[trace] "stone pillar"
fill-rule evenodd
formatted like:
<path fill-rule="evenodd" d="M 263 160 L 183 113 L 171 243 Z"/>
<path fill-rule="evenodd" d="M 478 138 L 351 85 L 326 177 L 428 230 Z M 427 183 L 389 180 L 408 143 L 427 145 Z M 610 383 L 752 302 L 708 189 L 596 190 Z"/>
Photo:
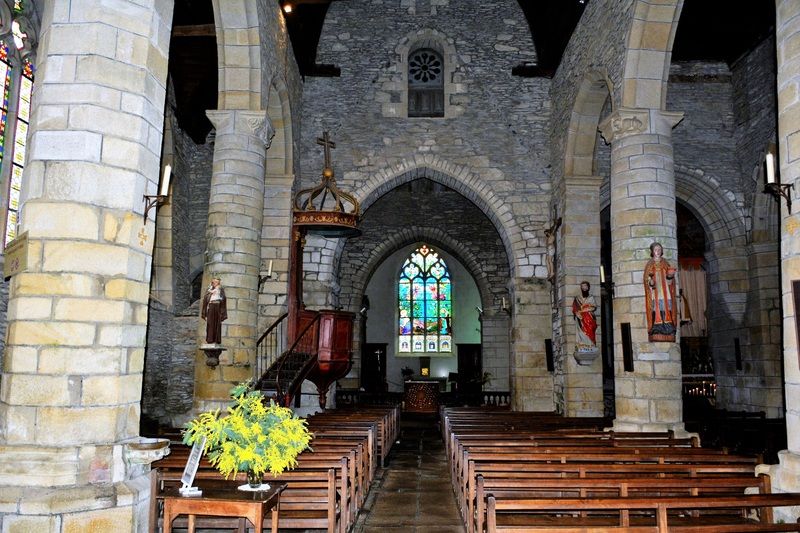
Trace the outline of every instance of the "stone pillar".
<path fill-rule="evenodd" d="M 600 249 L 600 188 L 603 178 L 598 176 L 565 176 L 565 204 L 562 233 L 563 252 L 559 255 L 563 265 L 565 297 L 561 304 L 564 366 L 564 407 L 566 416 L 603 416 L 603 373 L 600 352 L 601 343 L 599 322 L 601 311 L 599 268 L 601 262 Z M 598 320 L 597 339 L 597 356 L 592 360 L 578 361 L 575 356 L 577 323 L 572 312 L 572 302 L 574 297 L 580 294 L 580 283 L 587 280 L 591 285 L 590 293 L 597 302 L 596 316 Z"/>
<path fill-rule="evenodd" d="M 204 352 L 199 352 L 196 368 L 195 405 L 202 409 L 207 407 L 204 402 L 218 400 L 227 401 L 229 391 L 234 384 L 251 378 L 251 365 L 255 357 L 255 344 L 259 333 L 257 311 L 259 273 L 261 266 L 261 238 L 264 208 L 266 151 L 274 131 L 264 111 L 236 110 L 213 110 L 206 113 L 216 129 L 213 169 L 209 200 L 206 261 L 204 276 L 205 288 L 213 275 L 220 276 L 226 294 L 228 317 L 223 324 L 222 343 L 227 349 L 222 355 L 220 366 L 213 368 L 206 365 Z M 205 343 L 205 322 L 201 321 L 199 345 Z"/>
<path fill-rule="evenodd" d="M 511 293 L 512 297 L 511 310 L 512 323 L 511 328 L 511 357 L 512 365 L 510 372 L 512 399 L 512 410 L 522 410 L 549 411 L 555 409 L 553 376 L 547 371 L 544 339 L 552 337 L 551 302 L 546 280 L 538 278 L 515 278 Z"/>
<path fill-rule="evenodd" d="M 779 453 L 779 465 L 763 465 L 758 469 L 770 473 L 773 490 L 777 492 L 800 491 L 800 354 L 797 336 L 797 320 L 792 291 L 792 282 L 800 279 L 800 213 L 797 200 L 800 187 L 800 153 L 797 142 L 800 134 L 800 50 L 795 44 L 800 36 L 800 3 L 793 0 L 777 0 L 776 42 L 778 69 L 778 154 L 781 182 L 795 185 L 789 192 L 794 200 L 791 214 L 787 209 L 785 200 L 781 199 L 781 248 L 783 327 L 784 373 L 786 396 L 786 416 L 788 449 Z M 797 519 L 797 510 L 785 508 L 776 510 L 775 518 L 793 522 Z"/>
<path fill-rule="evenodd" d="M 682 119 L 682 113 L 673 113 L 652 109 L 619 108 L 600 125 L 604 139 L 612 145 L 610 189 L 611 203 L 612 270 L 616 296 L 613 302 L 616 412 L 615 429 L 634 431 L 682 430 L 681 369 L 680 349 L 677 342 L 648 343 L 643 282 L 643 271 L 650 256 L 649 245 L 655 241 L 662 243 L 665 259 L 677 267 L 675 192 L 671 130 Z M 634 367 L 632 372 L 624 372 L 620 326 L 623 322 L 630 324 Z"/>
<path fill-rule="evenodd" d="M 155 209 L 143 220 L 143 194 L 155 195 L 158 187 L 168 49 L 173 1 L 107 0 L 101 8 L 91 2 L 45 2 L 32 110 L 28 159 L 24 174 L 20 233 L 29 233 L 28 268 L 11 279 L 7 342 L 0 394 L 0 531 L 145 531 L 149 490 L 145 467 L 126 461 L 129 441 L 138 436 L 148 298 Z"/>

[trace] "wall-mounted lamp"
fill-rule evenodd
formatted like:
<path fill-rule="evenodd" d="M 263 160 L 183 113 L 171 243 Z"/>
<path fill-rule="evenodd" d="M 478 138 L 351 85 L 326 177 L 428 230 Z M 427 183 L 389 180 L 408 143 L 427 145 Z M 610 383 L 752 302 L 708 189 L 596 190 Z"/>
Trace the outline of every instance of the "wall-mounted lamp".
<path fill-rule="evenodd" d="M 501 310 L 505 312 L 510 315 L 511 315 L 511 310 L 510 305 L 508 301 L 504 295 L 501 300 Z"/>
<path fill-rule="evenodd" d="M 606 281 L 604 269 L 603 265 L 600 265 L 599 270 L 601 287 L 602 287 L 610 294 L 611 298 L 615 298 L 615 289 L 613 281 Z"/>
<path fill-rule="evenodd" d="M 285 14 L 291 14 L 293 10 L 293 6 L 291 2 L 288 2 L 284 4 L 282 8 Z"/>
<path fill-rule="evenodd" d="M 169 188 L 171 176 L 171 165 L 165 165 L 164 172 L 161 182 L 159 193 L 156 195 L 142 195 L 145 203 L 145 208 L 143 218 L 144 223 L 146 223 L 148 214 L 151 209 L 165 203 L 168 198 Z"/>
<path fill-rule="evenodd" d="M 259 276 L 258 289 L 260 293 L 261 286 L 267 281 L 271 279 L 272 279 L 273 269 L 273 260 L 270 260 L 268 266 L 268 270 L 265 276 Z"/>
<path fill-rule="evenodd" d="M 774 144 L 771 144 L 765 156 L 766 176 L 766 182 L 764 192 L 772 195 L 779 203 L 781 196 L 786 200 L 788 212 L 791 213 L 791 196 L 789 191 L 793 188 L 794 183 L 786 184 L 780 183 L 778 170 L 776 164 L 776 148 Z"/>

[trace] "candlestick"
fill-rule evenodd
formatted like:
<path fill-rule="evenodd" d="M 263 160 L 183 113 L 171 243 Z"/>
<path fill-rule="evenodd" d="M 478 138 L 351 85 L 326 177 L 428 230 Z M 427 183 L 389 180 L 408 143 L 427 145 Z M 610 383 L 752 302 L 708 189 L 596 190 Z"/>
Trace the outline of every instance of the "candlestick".
<path fill-rule="evenodd" d="M 164 170 L 164 174 L 161 183 L 161 189 L 158 196 L 168 196 L 171 174 L 171 165 L 166 165 Z"/>
<path fill-rule="evenodd" d="M 775 165 L 774 156 L 770 151 L 766 155 L 767 184 L 771 184 L 776 182 L 775 169 Z"/>
<path fill-rule="evenodd" d="M 270 278 L 272 274 L 273 262 L 273 260 L 270 260 L 269 263 L 268 268 L 267 277 Z"/>
<path fill-rule="evenodd" d="M 606 282 L 605 281 L 604 269 L 603 265 L 600 265 L 599 269 L 600 277 L 601 284 Z"/>

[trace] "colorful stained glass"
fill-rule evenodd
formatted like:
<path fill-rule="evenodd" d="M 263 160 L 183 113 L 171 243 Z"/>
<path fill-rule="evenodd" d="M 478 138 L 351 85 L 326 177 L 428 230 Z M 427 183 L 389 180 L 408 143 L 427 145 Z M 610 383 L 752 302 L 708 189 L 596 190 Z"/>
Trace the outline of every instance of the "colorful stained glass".
<path fill-rule="evenodd" d="M 408 257 L 400 270 L 398 285 L 399 326 L 398 331 L 398 351 L 403 353 L 452 352 L 452 310 L 450 277 L 446 264 L 437 253 L 424 244 Z"/>
<path fill-rule="evenodd" d="M 33 90 L 33 67 L 26 59 L 22 64 L 21 75 L 17 75 L 19 82 L 11 159 L 11 176 L 9 182 L 5 242 L 5 246 L 16 237 L 16 228 L 19 220 L 20 194 L 22 186 L 22 175 L 26 157 L 27 139 L 31 108 L 31 98 Z M 4 43 L 0 43 L 0 73 L 0 77 L 5 67 L 6 81 L 4 92 L 2 115 L 0 119 L 0 146 L 5 146 L 6 142 L 5 135 L 8 113 L 8 103 L 11 80 L 11 68 L 7 61 L 8 49 Z M 26 36 L 20 31 L 16 31 L 14 36 L 18 49 L 23 46 L 20 40 Z M 0 148 L 0 162 L 5 154 L 4 149 Z"/>

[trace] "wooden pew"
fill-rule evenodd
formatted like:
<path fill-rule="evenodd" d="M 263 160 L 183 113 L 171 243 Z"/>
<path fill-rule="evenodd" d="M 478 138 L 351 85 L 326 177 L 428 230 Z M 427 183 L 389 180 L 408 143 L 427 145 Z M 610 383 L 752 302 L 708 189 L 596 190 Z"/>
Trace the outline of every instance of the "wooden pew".
<path fill-rule="evenodd" d="M 767 475 L 756 476 L 748 475 L 701 477 L 636 477 L 622 476 L 618 477 L 550 478 L 515 478 L 503 477 L 486 479 L 480 474 L 477 479 L 475 523 L 473 531 L 482 532 L 485 524 L 486 499 L 489 494 L 498 499 L 518 499 L 567 497 L 578 498 L 623 497 L 703 496 L 720 495 L 732 496 L 744 494 L 749 488 L 759 494 L 770 494 L 770 481 Z M 767 517 L 772 520 L 771 511 Z"/>
<path fill-rule="evenodd" d="M 636 498 L 624 497 L 596 498 L 549 498 L 501 499 L 489 494 L 487 501 L 487 532 L 510 531 L 517 533 L 529 532 L 596 533 L 611 531 L 625 531 L 631 533 L 703 532 L 714 533 L 761 531 L 798 531 L 798 524 L 774 524 L 767 520 L 759 521 L 747 518 L 751 510 L 800 505 L 800 493 L 774 493 L 769 494 L 726 496 L 688 496 Z M 522 513 L 528 513 L 524 522 L 504 523 L 504 514 L 510 512 L 517 518 Z M 705 515 L 701 512 L 709 510 L 729 512 Z M 685 510 L 700 511 L 700 516 L 685 514 Z M 588 512 L 597 512 L 594 516 L 580 516 Z"/>

